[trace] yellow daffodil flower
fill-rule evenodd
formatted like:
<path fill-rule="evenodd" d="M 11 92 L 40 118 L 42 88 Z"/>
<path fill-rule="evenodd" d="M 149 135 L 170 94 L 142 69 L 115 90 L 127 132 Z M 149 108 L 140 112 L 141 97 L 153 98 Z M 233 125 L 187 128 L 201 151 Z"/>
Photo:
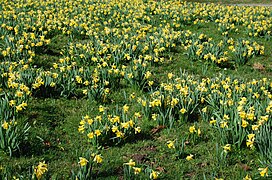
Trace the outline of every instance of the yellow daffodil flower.
<path fill-rule="evenodd" d="M 80 165 L 81 166 L 86 166 L 89 161 L 85 158 L 83 157 L 79 157 L 80 161 L 78 162 Z"/>

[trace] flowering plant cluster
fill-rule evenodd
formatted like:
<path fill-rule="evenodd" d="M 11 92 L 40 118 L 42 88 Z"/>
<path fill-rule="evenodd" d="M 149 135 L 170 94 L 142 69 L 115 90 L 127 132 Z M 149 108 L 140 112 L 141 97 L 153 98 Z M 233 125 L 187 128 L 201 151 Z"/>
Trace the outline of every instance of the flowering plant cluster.
<path fill-rule="evenodd" d="M 100 104 L 94 113 L 89 109 L 89 114 L 83 116 L 77 129 L 89 142 L 90 149 L 83 155 L 79 157 L 78 172 L 73 172 L 73 179 L 87 179 L 95 177 L 95 170 L 100 168 L 104 158 L 103 147 L 109 143 L 117 144 L 138 136 L 141 131 L 141 119 L 151 120 L 170 129 L 183 123 L 193 123 L 189 128 L 188 139 L 196 144 L 203 138 L 203 133 L 198 123 L 201 120 L 207 123 L 220 134 L 216 141 L 222 148 L 222 159 L 226 158 L 233 148 L 256 150 L 271 164 L 272 150 L 271 128 L 272 106 L 272 81 L 267 78 L 248 80 L 236 79 L 222 75 L 212 78 L 200 78 L 181 71 L 180 75 L 168 72 L 165 82 L 156 76 L 156 69 L 175 61 L 173 54 L 182 51 L 187 55 L 189 62 L 199 60 L 210 65 L 216 64 L 219 68 L 243 66 L 254 57 L 266 55 L 266 48 L 257 39 L 269 41 L 272 27 L 271 9 L 264 7 L 251 7 L 225 6 L 218 4 L 205 4 L 174 0 L 169 1 L 107 0 L 76 0 L 57 1 L 53 0 L 41 1 L 25 0 L 2 1 L 0 12 L 0 152 L 12 156 L 20 151 L 21 145 L 26 141 L 31 130 L 28 121 L 23 118 L 34 98 L 67 98 L 76 97 Z M 105 106 L 113 102 L 112 97 L 124 87 L 131 87 L 144 93 L 139 97 L 131 96 L 138 103 L 132 104 L 122 101 L 116 105 L 116 109 Z M 210 23 L 216 26 L 215 30 L 221 34 L 219 40 L 202 33 L 193 32 L 187 29 L 192 26 L 200 28 Z M 166 142 L 169 149 L 175 149 L 178 157 L 184 156 L 184 139 Z M 141 172 L 141 167 L 136 167 L 132 160 L 125 164 L 127 177 L 134 178 Z M 41 179 L 48 170 L 48 164 L 44 162 L 33 168 L 33 178 Z M 146 168 L 151 179 L 159 179 L 159 172 Z M 260 176 L 269 176 L 269 166 L 260 169 Z M 233 39 L 231 35 L 238 36 L 242 31 L 250 37 Z M 190 161 L 197 157 L 192 154 L 187 154 L 186 160 Z M 61 36 L 64 42 L 53 42 Z M 49 60 L 47 65 L 40 63 Z M 45 55 L 48 59 L 44 60 Z"/>

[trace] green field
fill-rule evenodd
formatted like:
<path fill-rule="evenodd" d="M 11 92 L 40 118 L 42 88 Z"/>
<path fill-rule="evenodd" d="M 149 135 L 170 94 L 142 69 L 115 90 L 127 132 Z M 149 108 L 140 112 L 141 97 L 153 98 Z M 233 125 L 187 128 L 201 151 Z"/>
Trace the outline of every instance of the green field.
<path fill-rule="evenodd" d="M 272 7 L 262 5 L 272 3 L 267 0 L 237 0 L 170 1 L 84 0 L 37 1 L 29 0 L 24 2 L 17 0 L 12 1 L 0 0 L 0 124 L 0 179 L 6 180 L 15 179 L 118 179 L 122 180 L 143 179 L 244 179 L 272 179 L 272 32 Z M 231 4 L 249 4 L 236 6 Z"/>

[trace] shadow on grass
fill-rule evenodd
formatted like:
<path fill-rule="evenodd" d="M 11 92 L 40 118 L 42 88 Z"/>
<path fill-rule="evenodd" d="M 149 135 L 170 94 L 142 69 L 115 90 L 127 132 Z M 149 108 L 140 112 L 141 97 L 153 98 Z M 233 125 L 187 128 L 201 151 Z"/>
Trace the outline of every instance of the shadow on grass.
<path fill-rule="evenodd" d="M 107 178 L 114 177 L 116 180 L 116 176 L 118 176 L 118 179 L 123 179 L 123 168 L 121 167 L 116 167 L 118 168 L 108 169 L 104 171 L 98 172 L 97 173 L 97 174 L 95 178 L 93 179 L 99 179 L 97 180 L 102 179 L 100 180 Z"/>
<path fill-rule="evenodd" d="M 46 98 L 59 99 L 63 97 L 67 98 L 68 99 L 76 98 L 77 99 L 82 98 L 85 96 L 82 91 L 83 90 L 78 88 L 76 89 L 70 90 L 66 90 L 63 86 L 57 85 L 54 87 L 49 87 L 51 86 L 44 87 L 46 86 L 41 86 L 37 89 L 33 90 L 33 95 L 31 96 L 38 98 Z"/>
<path fill-rule="evenodd" d="M 103 142 L 104 141 L 100 142 L 105 145 L 103 146 L 106 147 L 121 147 L 125 145 L 130 144 L 137 143 L 138 141 L 147 140 L 152 140 L 155 138 L 148 132 L 142 132 L 138 134 L 134 134 L 130 136 L 125 137 L 122 141 L 114 141 L 114 140 L 113 138 L 110 142 L 108 139 L 110 138 L 105 138 L 104 144 Z M 106 141 L 108 142 L 105 142 Z"/>

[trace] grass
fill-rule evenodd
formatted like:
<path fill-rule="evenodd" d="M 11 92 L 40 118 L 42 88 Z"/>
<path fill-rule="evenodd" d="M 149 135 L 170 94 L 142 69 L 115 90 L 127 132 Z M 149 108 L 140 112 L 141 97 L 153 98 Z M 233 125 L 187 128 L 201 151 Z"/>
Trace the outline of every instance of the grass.
<path fill-rule="evenodd" d="M 142 130 L 139 137 L 128 139 L 126 143 L 122 143 L 115 145 L 108 144 L 101 150 L 104 160 L 102 164 L 99 168 L 94 168 L 97 175 L 97 179 L 124 179 L 123 164 L 133 158 L 140 167 L 150 167 L 160 173 L 160 179 L 213 179 L 214 177 L 226 179 L 241 179 L 248 174 L 255 175 L 259 173 L 257 169 L 260 165 L 258 152 L 245 148 L 241 150 L 233 149 L 231 154 L 225 159 L 220 156 L 219 149 L 222 150 L 222 146 L 217 143 L 219 134 L 209 124 L 196 117 L 192 122 L 185 123 L 177 123 L 170 129 L 158 126 L 155 122 L 143 117 L 140 122 Z M 34 95 L 30 100 L 28 108 L 22 115 L 21 120 L 29 122 L 31 126 L 29 139 L 25 141 L 23 146 L 19 155 L 11 158 L 6 155 L 0 156 L 0 165 L 4 165 L 9 176 L 28 176 L 32 168 L 33 164 L 37 165 L 37 162 L 42 161 L 48 162 L 49 169 L 44 178 L 47 179 L 67 179 L 71 177 L 72 169 L 77 169 L 79 158 L 85 151 L 91 148 L 86 137 L 78 133 L 78 128 L 81 117 L 87 114 L 94 115 L 99 114 L 97 108 L 100 104 L 93 100 L 79 96 L 72 96 L 67 98 L 53 97 L 49 95 L 45 97 L 40 97 Z M 167 80 L 167 74 L 171 72 L 175 74 L 185 70 L 190 74 L 195 74 L 198 78 L 211 77 L 216 77 L 220 73 L 246 80 L 266 78 L 272 76 L 271 55 L 272 57 L 272 39 L 266 40 L 263 38 L 252 37 L 251 39 L 265 46 L 265 55 L 257 57 L 253 57 L 246 65 L 235 68 L 221 68 L 216 65 L 207 64 L 203 64 L 203 61 L 193 61 L 189 62 L 184 50 L 178 46 L 176 51 L 168 53 L 172 60 L 162 65 L 149 67 L 155 75 L 154 80 L 158 84 Z M 34 60 L 34 65 L 49 71 L 55 61 L 59 60 L 61 49 L 66 46 L 69 39 L 66 35 L 53 34 L 50 44 L 45 48 L 40 50 L 37 54 Z M 129 101 L 128 97 L 132 92 L 138 97 L 149 94 L 146 90 L 142 90 L 137 87 L 132 87 L 122 81 L 119 90 L 111 93 L 110 102 L 105 105 L 111 109 L 129 103 L 132 111 L 135 112 L 141 111 L 138 103 Z M 178 158 L 173 151 L 167 147 L 166 142 L 170 140 L 185 138 L 189 136 L 188 128 L 194 124 L 193 122 L 198 123 L 202 131 L 203 137 L 198 143 L 194 143 L 188 140 L 184 151 L 185 156 Z M 205 34 L 218 42 L 223 39 L 220 33 L 214 28 L 216 23 L 210 23 L 200 27 L 196 25 L 191 25 L 184 27 L 188 30 Z M 238 3 L 272 3 L 268 0 L 237 0 L 239 1 L 228 0 L 222 1 L 205 0 L 193 2 L 210 2 L 227 4 Z M 240 34 L 233 33 L 228 36 L 234 39 L 248 36 L 242 29 Z M 190 154 L 194 154 L 194 159 L 190 161 L 186 161 L 185 157 Z M 78 42 L 82 41 L 77 39 Z M 123 96 L 126 95 L 127 99 Z"/>

